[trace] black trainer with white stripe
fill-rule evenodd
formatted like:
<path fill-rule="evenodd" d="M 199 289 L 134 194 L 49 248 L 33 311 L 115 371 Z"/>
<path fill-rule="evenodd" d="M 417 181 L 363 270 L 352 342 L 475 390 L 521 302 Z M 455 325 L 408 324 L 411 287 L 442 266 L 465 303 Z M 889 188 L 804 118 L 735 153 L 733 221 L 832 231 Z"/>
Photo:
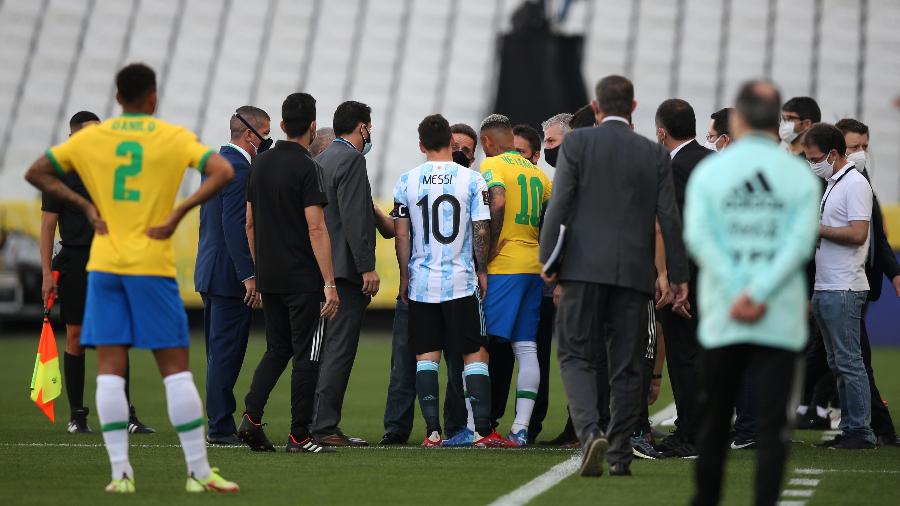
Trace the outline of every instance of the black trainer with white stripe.
<path fill-rule="evenodd" d="M 290 434 L 285 449 L 286 452 L 291 453 L 334 453 L 337 451 L 333 448 L 319 445 L 314 439 L 308 436 L 299 440 Z"/>

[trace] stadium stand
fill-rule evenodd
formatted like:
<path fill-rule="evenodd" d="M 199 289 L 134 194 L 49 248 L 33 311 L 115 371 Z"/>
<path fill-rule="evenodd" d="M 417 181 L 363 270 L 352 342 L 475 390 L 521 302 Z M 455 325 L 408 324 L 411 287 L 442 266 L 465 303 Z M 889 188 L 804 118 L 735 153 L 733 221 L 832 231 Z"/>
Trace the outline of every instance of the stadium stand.
<path fill-rule="evenodd" d="M 522 0 L 456 0 L 438 3 L 419 0 L 374 3 L 370 0 L 268 0 L 263 2 L 159 0 L 46 0 L 0 3 L 0 30 L 5 34 L 0 53 L 0 115 L 7 119 L 0 127 L 0 199 L 27 198 L 33 194 L 21 179 L 21 173 L 34 156 L 66 134 L 62 119 L 79 109 L 95 110 L 106 118 L 115 111 L 108 75 L 125 61 L 144 61 L 158 70 L 161 86 L 160 116 L 198 131 L 204 143 L 219 144 L 227 136 L 225 117 L 239 104 L 255 102 L 277 118 L 283 95 L 301 88 L 318 99 L 320 126 L 328 126 L 334 106 L 351 97 L 373 106 L 375 150 L 368 166 L 375 194 L 386 198 L 398 174 L 419 162 L 420 154 L 410 139 L 421 116 L 439 110 L 454 121 L 477 124 L 493 99 L 495 41 Z M 768 75 L 780 85 L 785 96 L 812 94 L 823 104 L 823 119 L 830 122 L 847 115 L 863 118 L 873 129 L 873 177 L 885 202 L 900 200 L 900 135 L 900 121 L 887 102 L 900 91 L 900 53 L 890 50 L 900 37 L 894 28 L 900 20 L 900 3 L 832 0 L 770 0 L 766 2 L 635 0 L 624 4 L 610 0 L 575 2 L 560 29 L 586 35 L 584 74 L 590 78 L 617 71 L 634 77 L 640 104 L 634 119 L 638 131 L 652 137 L 655 103 L 676 95 L 693 103 L 701 118 L 724 104 L 742 80 Z M 245 65 L 246 72 L 234 72 L 235 61 Z M 197 183 L 194 175 L 184 190 Z"/>

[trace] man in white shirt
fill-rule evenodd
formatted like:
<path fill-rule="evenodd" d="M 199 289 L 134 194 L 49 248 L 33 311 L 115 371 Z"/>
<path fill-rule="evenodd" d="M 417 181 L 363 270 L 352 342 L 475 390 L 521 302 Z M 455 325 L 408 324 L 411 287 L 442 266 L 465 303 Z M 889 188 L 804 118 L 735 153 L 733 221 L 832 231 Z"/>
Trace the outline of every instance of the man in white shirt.
<path fill-rule="evenodd" d="M 820 123 L 813 126 L 806 133 L 802 142 L 805 155 L 815 173 L 827 181 L 827 186 L 820 208 L 820 238 L 815 255 L 816 271 L 812 310 L 823 337 L 829 366 L 837 380 L 842 415 L 840 425 L 841 435 L 822 445 L 834 449 L 869 449 L 875 447 L 875 435 L 870 427 L 871 411 L 868 379 L 862 356 L 859 331 L 862 311 L 869 289 L 865 266 L 870 258 L 870 227 L 873 199 L 872 190 L 867 180 L 845 156 L 846 146 L 843 134 L 835 126 Z"/>

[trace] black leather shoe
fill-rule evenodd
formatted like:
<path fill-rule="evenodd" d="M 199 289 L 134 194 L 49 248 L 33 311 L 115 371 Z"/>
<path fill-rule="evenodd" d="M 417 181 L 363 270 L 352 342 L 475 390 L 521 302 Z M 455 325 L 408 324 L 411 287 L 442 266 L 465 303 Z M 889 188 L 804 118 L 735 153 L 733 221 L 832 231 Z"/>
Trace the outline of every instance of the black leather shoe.
<path fill-rule="evenodd" d="M 224 436 L 215 436 L 207 435 L 207 443 L 211 445 L 238 445 L 242 444 L 242 440 L 235 434 Z"/>
<path fill-rule="evenodd" d="M 590 439 L 584 446 L 580 471 L 580 475 L 584 477 L 598 477 L 603 475 L 603 464 L 608 448 L 608 443 L 607 439 L 601 436 Z"/>
<path fill-rule="evenodd" d="M 339 431 L 338 433 L 322 436 L 316 436 L 317 442 L 322 446 L 345 447 L 365 447 L 369 446 L 365 440 L 358 438 L 348 436 Z"/>
<path fill-rule="evenodd" d="M 622 463 L 618 463 L 610 465 L 609 470 L 609 476 L 631 476 L 630 465 Z"/>
<path fill-rule="evenodd" d="M 395 445 L 402 445 L 408 443 L 408 436 L 404 437 L 398 434 L 390 432 L 386 432 L 383 436 L 379 443 L 380 446 Z"/>
<path fill-rule="evenodd" d="M 877 446 L 887 446 L 896 447 L 900 446 L 900 438 L 895 434 L 893 435 L 884 435 L 878 436 L 877 441 Z"/>
<path fill-rule="evenodd" d="M 245 413 L 239 426 L 237 435 L 243 442 L 249 446 L 252 451 L 263 452 L 276 452 L 275 448 L 273 444 L 266 435 L 263 428 L 265 424 L 254 422 L 249 415 Z"/>
<path fill-rule="evenodd" d="M 832 450 L 858 450 L 875 449 L 876 447 L 875 443 L 866 440 L 859 437 L 850 436 L 842 438 L 837 444 L 834 444 L 828 448 Z"/>

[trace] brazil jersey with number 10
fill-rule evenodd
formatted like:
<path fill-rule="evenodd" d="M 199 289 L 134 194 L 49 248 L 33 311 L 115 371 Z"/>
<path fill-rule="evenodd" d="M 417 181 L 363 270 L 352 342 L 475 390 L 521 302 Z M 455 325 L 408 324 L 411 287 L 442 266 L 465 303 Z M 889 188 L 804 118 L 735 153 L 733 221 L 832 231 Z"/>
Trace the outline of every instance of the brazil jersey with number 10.
<path fill-rule="evenodd" d="M 550 198 L 552 183 L 545 173 L 517 152 L 510 151 L 484 160 L 481 165 L 481 171 L 489 188 L 499 186 L 505 188 L 505 204 L 504 219 L 498 244 L 503 244 L 498 255 L 489 263 L 488 274 L 540 274 L 541 268 L 538 252 L 538 243 L 542 210 Z"/>
<path fill-rule="evenodd" d="M 200 143 L 191 131 L 148 115 L 126 115 L 80 130 L 63 143 L 48 150 L 46 154 L 59 173 L 75 170 L 81 178 L 108 229 L 108 234 L 94 236 L 87 270 L 117 274 L 174 277 L 176 270 L 171 239 L 155 240 L 145 235 L 148 229 L 163 223 L 172 211 L 185 170 L 189 166 L 202 170 L 207 159 L 214 151 Z"/>

